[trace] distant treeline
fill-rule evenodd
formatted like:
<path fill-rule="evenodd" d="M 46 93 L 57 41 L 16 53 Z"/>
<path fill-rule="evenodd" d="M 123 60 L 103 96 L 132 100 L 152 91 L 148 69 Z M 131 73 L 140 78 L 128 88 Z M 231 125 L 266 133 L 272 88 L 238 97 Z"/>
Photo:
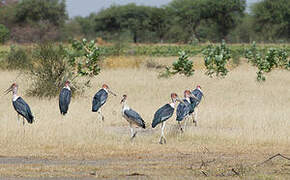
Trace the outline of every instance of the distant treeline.
<path fill-rule="evenodd" d="M 100 38 L 106 41 L 113 42 L 156 43 L 182 43 L 195 44 L 201 42 L 219 42 L 223 39 L 230 43 L 249 43 L 253 41 L 267 43 L 279 43 L 290 42 L 290 0 L 262 0 L 254 4 L 249 8 L 249 12 L 246 11 L 246 0 L 172 0 L 168 5 L 161 7 L 140 6 L 135 4 L 119 5 L 114 5 L 95 14 L 94 13 L 86 17 L 75 17 L 69 20 L 66 10 L 64 0 L 24 0 L 20 1 L 12 0 L 7 0 L 0 4 L 0 43 L 9 40 L 16 42 L 35 42 L 48 40 L 59 41 L 66 41 L 73 38 L 85 37 L 89 39 L 93 39 Z"/>

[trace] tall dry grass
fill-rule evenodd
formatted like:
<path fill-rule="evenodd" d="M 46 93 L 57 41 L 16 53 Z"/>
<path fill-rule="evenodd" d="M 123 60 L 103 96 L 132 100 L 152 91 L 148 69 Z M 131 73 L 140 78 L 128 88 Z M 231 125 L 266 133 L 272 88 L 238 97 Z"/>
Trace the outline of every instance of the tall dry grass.
<path fill-rule="evenodd" d="M 0 118 L 0 155 L 21 156 L 47 156 L 70 157 L 111 157 L 142 153 L 159 153 L 175 151 L 200 151 L 204 146 L 212 151 L 248 152 L 284 152 L 289 153 L 290 147 L 290 109 L 290 85 L 289 72 L 283 71 L 275 71 L 270 74 L 265 83 L 260 84 L 255 81 L 256 70 L 248 65 L 244 64 L 232 70 L 225 79 L 212 79 L 204 75 L 205 71 L 202 67 L 197 69 L 194 76 L 189 78 L 178 76 L 168 79 L 157 79 L 158 72 L 141 66 L 134 68 L 105 68 L 100 75 L 93 79 L 91 88 L 83 95 L 72 100 L 67 117 L 61 118 L 58 108 L 58 99 L 49 100 L 26 97 L 25 92 L 30 84 L 25 77 L 16 79 L 19 86 L 19 94 L 24 98 L 31 108 L 36 120 L 35 124 L 22 126 L 17 120 L 17 116 L 11 104 L 11 94 L 1 97 L 0 107 L 1 111 Z M 175 92 L 182 96 L 184 89 L 193 89 L 198 83 L 202 86 L 205 96 L 200 106 L 199 111 L 198 127 L 194 127 L 190 122 L 186 132 L 180 135 L 176 125 L 175 117 L 169 119 L 166 128 L 167 145 L 161 146 L 158 143 L 161 128 L 151 129 L 151 124 L 154 113 L 158 108 L 170 101 L 170 93 Z M 127 121 L 122 118 L 120 101 L 122 94 L 128 94 L 128 105 L 139 113 L 145 121 L 148 128 L 138 134 L 136 139 L 132 143 L 129 139 L 129 130 Z M 97 92 L 103 83 L 108 84 L 112 90 L 117 93 L 118 97 L 110 97 L 102 109 L 106 121 L 102 123 L 97 114 L 91 112 L 91 103 L 93 95 Z M 0 88 L 3 92 L 17 76 L 18 72 L 1 71 L 0 76 Z M 167 60 L 158 58 L 156 62 L 161 63 Z M 200 57 L 195 60 L 200 62 Z"/>

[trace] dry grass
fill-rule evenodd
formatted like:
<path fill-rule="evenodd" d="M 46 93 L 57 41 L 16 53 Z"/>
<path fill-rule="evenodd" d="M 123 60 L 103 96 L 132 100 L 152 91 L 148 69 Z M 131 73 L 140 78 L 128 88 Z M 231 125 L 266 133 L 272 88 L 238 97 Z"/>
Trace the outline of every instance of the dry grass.
<path fill-rule="evenodd" d="M 245 177 L 256 177 L 260 179 L 272 178 L 277 179 L 282 179 L 289 176 L 289 166 L 282 166 L 285 161 L 280 161 L 268 168 L 276 168 L 267 172 L 252 165 L 257 162 L 261 162 L 267 157 L 278 152 L 290 157 L 290 123 L 289 119 L 290 115 L 290 85 L 289 72 L 283 71 L 274 71 L 268 77 L 266 83 L 260 84 L 255 81 L 256 74 L 255 69 L 245 64 L 233 69 L 225 79 L 211 79 L 205 75 L 201 64 L 194 76 L 189 78 L 178 76 L 168 79 L 157 79 L 158 72 L 140 65 L 133 68 L 116 68 L 120 65 L 110 65 L 98 76 L 92 82 L 92 87 L 81 97 L 73 99 L 67 116 L 63 119 L 59 114 L 57 98 L 51 100 L 31 98 L 24 95 L 29 84 L 25 78 L 18 79 L 20 90 L 19 94 L 28 102 L 36 118 L 36 124 L 23 126 L 17 122 L 17 118 L 11 103 L 11 95 L 1 96 L 0 152 L 0 156 L 58 159 L 69 159 L 104 160 L 104 163 L 93 165 L 63 165 L 53 164 L 40 169 L 34 165 L 1 165 L 0 175 L 13 177 L 21 175 L 27 177 L 52 176 L 83 176 L 74 172 L 83 172 L 87 174 L 91 171 L 96 171 L 100 178 L 110 178 L 115 179 L 125 178 L 131 173 L 137 172 L 146 174 L 145 178 L 159 179 L 161 177 L 166 177 L 172 179 L 179 179 L 183 177 L 190 179 L 194 176 L 198 178 L 202 178 L 199 167 L 202 160 L 218 159 L 213 165 L 209 165 L 204 169 L 213 179 L 222 174 L 226 176 L 230 173 L 228 169 L 233 167 L 245 173 Z M 171 92 L 176 92 L 181 96 L 185 89 L 192 89 L 198 84 L 202 85 L 205 97 L 200 105 L 199 114 L 199 127 L 193 127 L 192 122 L 184 134 L 179 134 L 174 117 L 169 120 L 166 129 L 167 144 L 162 146 L 157 143 L 160 133 L 160 127 L 152 130 L 150 126 L 154 113 L 158 108 L 168 102 Z M 129 106 L 138 111 L 147 123 L 148 129 L 139 133 L 133 143 L 129 139 L 129 132 L 128 123 L 121 116 L 121 109 L 120 100 L 122 94 L 127 94 Z M 107 83 L 113 91 L 119 93 L 117 98 L 110 96 L 102 110 L 105 117 L 104 124 L 97 118 L 97 114 L 91 112 L 91 102 L 93 96 L 103 83 Z M 1 71 L 0 76 L 0 88 L 3 92 L 17 76 L 18 72 Z M 163 65 L 167 63 L 165 58 L 159 58 L 155 61 Z M 146 62 L 148 58 L 142 58 L 142 62 Z M 170 63 L 174 59 L 167 59 Z M 18 168 L 16 175 L 14 168 Z M 235 177 L 231 173 L 229 177 Z M 201 58 L 197 58 L 198 63 Z"/>

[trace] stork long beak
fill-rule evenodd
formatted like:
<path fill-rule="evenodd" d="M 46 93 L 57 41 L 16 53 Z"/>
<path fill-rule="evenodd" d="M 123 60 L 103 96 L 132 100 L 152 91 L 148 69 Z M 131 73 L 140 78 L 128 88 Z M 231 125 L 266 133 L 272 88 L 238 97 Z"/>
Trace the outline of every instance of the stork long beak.
<path fill-rule="evenodd" d="M 178 97 L 179 98 L 175 99 L 181 103 L 185 104 L 185 102 L 181 99 Z"/>
<path fill-rule="evenodd" d="M 122 100 L 121 99 L 120 104 L 122 104 L 125 100 L 123 97 Z"/>
<path fill-rule="evenodd" d="M 12 91 L 12 86 L 10 87 L 6 90 L 4 92 L 5 96 L 6 95 L 10 92 Z"/>
<path fill-rule="evenodd" d="M 117 96 L 115 93 L 108 89 L 108 92 L 114 96 Z"/>

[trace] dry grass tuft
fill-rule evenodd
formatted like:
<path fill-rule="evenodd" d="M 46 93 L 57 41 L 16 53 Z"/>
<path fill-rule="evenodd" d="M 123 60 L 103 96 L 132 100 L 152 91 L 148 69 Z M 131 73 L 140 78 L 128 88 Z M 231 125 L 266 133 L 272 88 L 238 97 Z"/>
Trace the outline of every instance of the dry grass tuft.
<path fill-rule="evenodd" d="M 105 59 L 104 60 L 101 66 L 106 69 L 122 69 L 131 68 L 129 69 L 139 68 L 143 61 L 143 59 L 142 57 L 130 56 L 112 56 Z"/>

